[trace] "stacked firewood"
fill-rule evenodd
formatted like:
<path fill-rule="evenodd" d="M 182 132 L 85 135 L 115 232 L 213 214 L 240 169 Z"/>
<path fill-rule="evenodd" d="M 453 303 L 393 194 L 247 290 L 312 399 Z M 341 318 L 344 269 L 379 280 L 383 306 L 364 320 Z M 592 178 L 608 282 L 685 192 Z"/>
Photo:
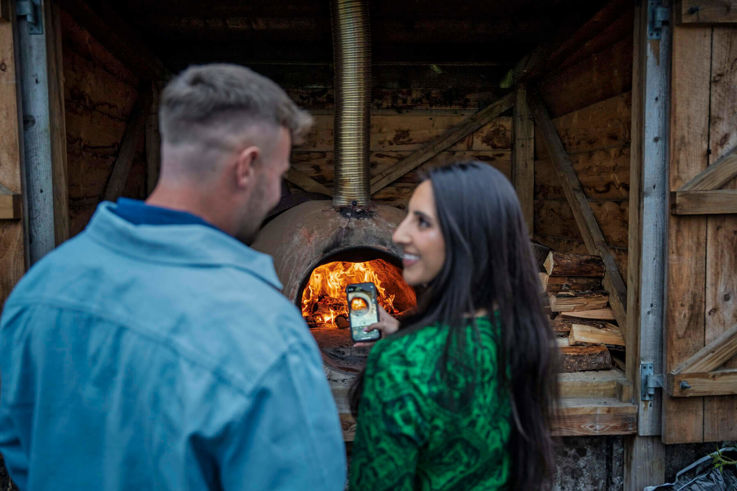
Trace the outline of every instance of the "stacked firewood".
<path fill-rule="evenodd" d="M 547 299 L 551 325 L 556 335 L 561 352 L 561 372 L 572 372 L 610 369 L 614 366 L 623 365 L 625 343 L 610 306 L 607 292 L 601 287 L 605 269 L 603 263 L 598 256 L 562 253 L 549 251 L 542 265 L 540 277 Z"/>

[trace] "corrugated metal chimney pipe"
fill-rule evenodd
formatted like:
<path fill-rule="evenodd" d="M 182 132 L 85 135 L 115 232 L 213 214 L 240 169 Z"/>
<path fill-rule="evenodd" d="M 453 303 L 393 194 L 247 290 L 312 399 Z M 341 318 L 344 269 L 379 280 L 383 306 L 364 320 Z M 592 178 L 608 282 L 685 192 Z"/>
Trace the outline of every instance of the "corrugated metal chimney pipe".
<path fill-rule="evenodd" d="M 334 0 L 332 6 L 334 59 L 335 63 L 335 92 L 336 108 L 334 134 L 335 187 L 333 203 L 337 208 L 351 205 L 366 206 L 370 203 L 369 157 L 370 93 L 371 88 L 370 37 L 367 2 L 363 0 Z"/>

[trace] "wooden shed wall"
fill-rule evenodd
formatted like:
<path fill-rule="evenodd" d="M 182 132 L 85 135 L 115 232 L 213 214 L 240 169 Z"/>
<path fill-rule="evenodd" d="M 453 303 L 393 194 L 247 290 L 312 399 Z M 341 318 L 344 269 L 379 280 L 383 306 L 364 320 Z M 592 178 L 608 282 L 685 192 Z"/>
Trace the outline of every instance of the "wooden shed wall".
<path fill-rule="evenodd" d="M 630 6 L 622 11 L 617 19 L 606 28 L 584 43 L 578 51 L 540 81 L 540 91 L 564 145 L 572 160 L 576 173 L 609 246 L 615 255 L 621 274 L 626 277 L 628 230 L 632 64 L 633 40 L 633 10 Z M 582 253 L 587 252 L 571 211 L 540 136 L 536 134 L 535 189 L 535 239 L 559 251 Z"/>
<path fill-rule="evenodd" d="M 70 236 L 80 232 L 86 225 L 101 200 L 121 143 L 126 124 L 138 95 L 139 78 L 114 56 L 68 13 L 62 10 L 61 14 L 67 142 L 69 202 L 70 212 Z M 129 176 L 123 196 L 141 199 L 145 197 L 145 165 L 143 155 L 143 146 L 141 142 Z"/>
<path fill-rule="evenodd" d="M 669 184 L 671 191 L 675 191 L 737 146 L 737 27 L 675 26 L 673 34 L 673 47 Z M 737 323 L 737 215 L 670 215 L 668 225 L 668 277 L 665 334 L 665 368 L 668 373 Z M 663 437 L 666 443 L 731 440 L 737 438 L 737 396 L 687 397 L 672 397 L 665 395 Z M 737 368 L 737 357 L 733 357 L 723 368 Z M 723 188 L 733 190 L 737 186 L 733 180 Z"/>
<path fill-rule="evenodd" d="M 370 149 L 370 172 L 372 176 L 392 166 L 408 155 L 491 102 L 502 93 L 498 87 L 499 79 L 486 79 L 483 67 L 453 67 L 432 69 L 429 65 L 408 67 L 378 66 L 373 68 L 373 85 L 371 106 Z M 282 73 L 266 73 L 284 86 L 292 98 L 313 113 L 315 125 L 303 145 L 295 148 L 292 155 L 293 167 L 332 189 L 334 167 L 333 152 L 334 100 L 331 74 L 324 75 L 321 82 L 307 76 L 292 87 Z M 498 118 L 459 142 L 418 168 L 402 177 L 373 196 L 375 202 L 404 208 L 407 203 L 423 169 L 462 159 L 474 159 L 488 162 L 509 177 L 510 173 L 512 138 L 512 119 L 511 115 Z M 308 80 L 310 88 L 303 88 Z"/>

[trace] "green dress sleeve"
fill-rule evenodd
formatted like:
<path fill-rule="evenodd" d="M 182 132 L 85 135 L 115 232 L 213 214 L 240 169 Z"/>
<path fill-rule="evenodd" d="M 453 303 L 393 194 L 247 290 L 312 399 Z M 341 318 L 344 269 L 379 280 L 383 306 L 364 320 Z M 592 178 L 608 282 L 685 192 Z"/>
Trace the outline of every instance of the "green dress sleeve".
<path fill-rule="evenodd" d="M 412 489 L 416 477 L 418 452 L 426 440 L 427 426 L 425 417 L 423 389 L 409 375 L 412 363 L 403 355 L 403 351 L 385 340 L 380 342 L 373 348 L 367 364 L 364 382 L 364 390 L 359 409 L 358 425 L 351 455 L 350 489 L 359 490 L 397 490 Z"/>

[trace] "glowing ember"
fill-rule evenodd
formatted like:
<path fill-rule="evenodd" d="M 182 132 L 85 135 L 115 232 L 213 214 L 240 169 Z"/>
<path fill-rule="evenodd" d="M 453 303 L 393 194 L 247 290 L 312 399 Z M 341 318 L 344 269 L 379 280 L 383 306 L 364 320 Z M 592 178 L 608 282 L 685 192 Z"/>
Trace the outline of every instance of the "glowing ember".
<path fill-rule="evenodd" d="M 307 284 L 302 293 L 302 314 L 312 327 L 348 327 L 348 308 L 345 289 L 348 284 L 355 283 L 374 282 L 378 292 L 378 303 L 391 315 L 398 316 L 416 305 L 415 291 L 404 282 L 400 269 L 380 258 L 369 261 L 356 263 L 344 261 L 338 261 L 324 264 L 313 270 Z"/>

